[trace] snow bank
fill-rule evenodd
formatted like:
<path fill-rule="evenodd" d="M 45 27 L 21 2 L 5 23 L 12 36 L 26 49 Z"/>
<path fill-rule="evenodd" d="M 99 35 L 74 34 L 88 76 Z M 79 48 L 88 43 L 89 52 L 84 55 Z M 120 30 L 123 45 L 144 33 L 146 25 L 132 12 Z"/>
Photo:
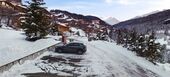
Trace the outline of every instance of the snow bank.
<path fill-rule="evenodd" d="M 23 32 L 18 31 L 8 30 L 0 29 L 0 58 L 1 56 L 0 61 L 0 66 L 1 66 L 8 63 L 21 58 L 33 53 L 40 50 L 55 44 L 59 42 L 57 41 L 55 41 L 55 40 L 51 38 L 47 39 L 42 39 L 35 42 L 33 42 L 25 41 L 25 35 L 23 35 Z"/>
<path fill-rule="evenodd" d="M 75 27 L 71 27 L 70 30 L 74 32 L 75 35 L 78 31 L 80 35 L 81 36 L 86 36 L 85 32 L 83 30 L 74 28 Z"/>
<path fill-rule="evenodd" d="M 168 63 L 163 64 L 159 63 L 156 63 L 166 71 L 169 71 L 170 73 L 170 64 Z"/>

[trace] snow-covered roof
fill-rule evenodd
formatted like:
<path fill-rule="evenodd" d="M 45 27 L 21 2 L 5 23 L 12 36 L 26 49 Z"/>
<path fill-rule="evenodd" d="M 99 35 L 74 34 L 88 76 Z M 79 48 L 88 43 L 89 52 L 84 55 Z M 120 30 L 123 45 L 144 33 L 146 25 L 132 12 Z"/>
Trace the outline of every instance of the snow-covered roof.
<path fill-rule="evenodd" d="M 59 25 L 64 27 L 68 27 L 66 24 L 62 23 L 58 23 Z"/>

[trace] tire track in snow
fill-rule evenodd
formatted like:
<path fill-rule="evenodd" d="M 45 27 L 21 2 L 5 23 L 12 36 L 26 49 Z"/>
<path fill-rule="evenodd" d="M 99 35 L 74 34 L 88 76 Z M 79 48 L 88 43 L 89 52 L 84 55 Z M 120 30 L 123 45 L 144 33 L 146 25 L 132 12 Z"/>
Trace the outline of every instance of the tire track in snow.
<path fill-rule="evenodd" d="M 86 42 L 79 40 L 75 39 L 78 41 L 83 42 L 87 45 L 89 45 L 89 47 L 88 48 L 93 50 L 94 48 L 98 50 L 97 52 L 96 50 L 96 53 L 93 52 L 93 54 L 95 54 L 94 56 L 98 55 L 96 56 L 98 57 L 102 60 L 109 60 L 111 61 L 106 64 L 105 62 L 105 68 L 112 73 L 113 76 L 111 77 L 130 77 L 128 76 L 133 77 L 159 77 L 158 75 L 151 71 L 147 69 L 144 69 L 138 65 L 138 64 L 134 62 L 126 56 L 122 55 L 124 54 L 118 53 L 118 51 L 116 50 L 106 46 L 108 49 L 104 48 L 104 46 L 103 46 L 100 48 L 94 45 L 89 43 L 90 42 Z M 102 41 L 98 41 L 104 43 L 106 44 L 104 45 L 107 45 L 107 43 Z M 120 58 L 123 57 L 123 59 L 115 60 L 118 58 Z M 113 64 L 115 63 L 119 63 L 121 64 L 113 65 Z M 114 54 L 118 54 L 120 56 L 118 56 Z M 110 51 L 114 51 L 115 52 L 110 52 Z M 115 56 L 117 57 L 112 57 Z M 127 60 L 122 60 L 125 59 Z M 104 50 L 105 49 L 107 50 Z"/>
<path fill-rule="evenodd" d="M 97 60 L 100 59 L 101 61 L 97 61 L 100 65 L 101 63 L 101 67 L 104 66 L 104 67 L 107 71 L 109 75 L 110 73 L 109 77 L 115 77 L 113 73 L 109 70 L 107 66 L 111 66 L 107 64 L 107 65 L 103 63 L 106 63 L 108 61 L 104 61 L 102 60 L 106 60 L 101 56 L 105 56 L 106 58 L 106 55 L 100 54 L 96 52 L 93 51 L 98 51 L 98 50 L 93 48 L 95 47 L 93 46 L 88 43 L 86 43 L 88 47 L 88 48 L 91 53 L 88 54 L 93 54 L 93 57 L 97 59 Z M 96 62 L 96 61 L 95 60 L 95 62 Z M 103 70 L 104 70 L 104 69 L 103 68 Z"/>
<path fill-rule="evenodd" d="M 128 62 L 124 60 L 125 61 L 121 61 L 120 63 L 125 65 L 121 66 L 123 65 L 120 66 L 121 68 L 122 66 L 126 73 L 127 72 L 128 74 L 132 74 L 131 75 L 130 77 L 137 77 L 135 76 L 140 77 L 159 77 L 157 74 L 147 69 L 144 69 L 138 65 L 137 64 L 137 63 L 132 62 Z M 114 60 L 114 57 L 112 57 L 114 54 L 105 50 L 103 50 L 103 49 L 91 44 L 91 46 L 92 46 L 99 50 L 105 52 L 102 54 L 109 55 L 106 57 L 108 57 L 112 60 Z M 132 66 L 129 65 L 133 65 L 137 68 L 135 69 L 128 69 Z M 108 69 L 110 69 L 110 68 L 115 66 L 111 65 L 108 65 Z M 122 55 L 119 53 L 121 56 L 127 58 L 125 59 L 129 59 L 129 58 L 123 55 Z M 108 47 L 106 47 L 110 49 L 107 50 L 113 51 L 113 49 L 112 49 Z M 119 76 L 122 77 L 124 76 Z M 105 43 L 104 41 L 103 43 Z"/>

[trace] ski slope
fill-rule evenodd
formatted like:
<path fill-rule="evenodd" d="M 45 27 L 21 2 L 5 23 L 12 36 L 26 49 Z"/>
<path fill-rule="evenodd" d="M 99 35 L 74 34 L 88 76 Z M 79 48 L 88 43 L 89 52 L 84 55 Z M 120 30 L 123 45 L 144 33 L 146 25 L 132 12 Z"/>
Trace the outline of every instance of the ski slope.
<path fill-rule="evenodd" d="M 114 43 L 112 43 L 104 41 L 96 41 L 88 42 L 86 38 L 78 37 L 73 38 L 77 40 L 77 41 L 85 43 L 87 46 L 87 51 L 84 55 L 66 54 L 60 54 L 50 51 L 45 53 L 35 60 L 33 61 L 28 61 L 22 65 L 17 65 L 12 68 L 8 71 L 3 73 L 0 77 L 19 77 L 38 76 L 43 76 L 47 77 L 54 76 L 59 76 L 64 77 L 62 76 L 81 77 L 88 77 L 86 76 L 93 77 L 169 77 L 170 75 L 170 71 L 166 71 L 161 67 L 154 65 L 148 61 L 143 58 L 136 56 L 135 53 L 131 52 L 120 46 L 118 46 Z"/>

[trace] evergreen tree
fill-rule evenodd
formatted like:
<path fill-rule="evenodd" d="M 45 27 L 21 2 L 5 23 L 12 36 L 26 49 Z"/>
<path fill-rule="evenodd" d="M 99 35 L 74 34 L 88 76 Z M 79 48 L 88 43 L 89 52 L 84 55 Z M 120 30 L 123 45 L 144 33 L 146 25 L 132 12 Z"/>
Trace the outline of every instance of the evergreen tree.
<path fill-rule="evenodd" d="M 126 29 L 124 29 L 123 32 L 123 47 L 128 48 L 129 46 L 129 31 Z"/>
<path fill-rule="evenodd" d="M 117 35 L 117 36 L 116 40 L 117 44 L 122 44 L 123 43 L 123 39 L 122 30 L 120 29 L 116 31 Z"/>
<path fill-rule="evenodd" d="M 146 58 L 147 59 L 152 62 L 155 63 L 155 61 L 158 61 L 161 57 L 162 59 L 161 55 L 161 51 L 160 48 L 161 50 L 161 45 L 159 43 L 155 43 L 156 37 L 155 38 L 155 34 L 153 31 L 149 36 L 147 40 L 147 41 L 146 45 L 147 43 L 146 49 L 144 53 L 144 55 Z"/>
<path fill-rule="evenodd" d="M 164 44 L 163 46 L 162 44 L 160 51 L 161 49 L 162 53 L 161 51 L 162 59 L 159 60 L 163 63 L 168 62 L 168 51 L 166 49 L 166 44 Z"/>
<path fill-rule="evenodd" d="M 130 32 L 129 35 L 128 44 L 129 42 L 129 48 L 130 50 L 135 51 L 137 39 L 137 35 L 138 36 L 136 31 L 134 30 Z"/>
<path fill-rule="evenodd" d="M 141 36 L 140 34 L 137 40 L 136 50 L 135 48 L 135 50 L 138 56 L 144 56 L 144 53 L 143 53 L 145 49 L 146 45 L 146 42 L 145 37 L 142 33 Z"/>
<path fill-rule="evenodd" d="M 138 35 L 138 34 L 135 30 L 131 31 L 120 29 L 116 31 L 117 35 L 117 44 L 120 44 L 132 51 L 135 51 L 138 56 L 144 57 L 151 62 L 155 64 L 155 62 L 162 62 L 164 61 L 164 57 L 163 57 L 166 51 L 166 46 L 163 46 L 158 43 L 155 42 L 156 39 L 155 34 L 156 33 L 152 32 L 149 34 L 142 34 Z"/>
<path fill-rule="evenodd" d="M 25 22 L 23 22 L 22 21 L 21 26 L 25 32 L 25 33 L 27 37 L 26 39 L 29 40 L 36 40 L 44 37 L 49 33 L 50 25 L 50 20 L 49 16 L 45 13 L 45 8 L 42 7 L 42 5 L 46 4 L 40 1 L 34 0 L 31 1 L 33 2 L 26 2 L 28 3 L 26 15 L 25 13 Z"/>

